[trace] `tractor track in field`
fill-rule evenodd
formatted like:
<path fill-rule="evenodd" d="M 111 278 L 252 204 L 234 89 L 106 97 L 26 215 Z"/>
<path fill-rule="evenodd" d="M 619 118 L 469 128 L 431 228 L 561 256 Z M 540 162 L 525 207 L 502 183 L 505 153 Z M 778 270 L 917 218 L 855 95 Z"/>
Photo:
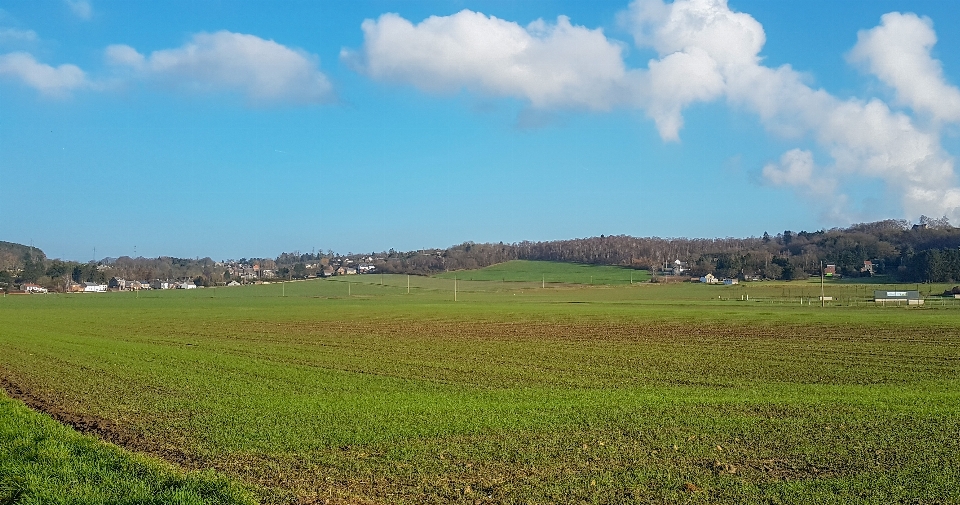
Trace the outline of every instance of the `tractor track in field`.
<path fill-rule="evenodd" d="M 171 446 L 148 440 L 136 431 L 110 420 L 87 414 L 80 414 L 69 409 L 60 402 L 22 386 L 0 369 L 0 389 L 4 390 L 9 397 L 19 400 L 32 409 L 47 415 L 62 424 L 66 425 L 83 434 L 91 436 L 133 452 L 149 454 L 186 469 L 194 470 L 208 467 L 205 460 Z"/>

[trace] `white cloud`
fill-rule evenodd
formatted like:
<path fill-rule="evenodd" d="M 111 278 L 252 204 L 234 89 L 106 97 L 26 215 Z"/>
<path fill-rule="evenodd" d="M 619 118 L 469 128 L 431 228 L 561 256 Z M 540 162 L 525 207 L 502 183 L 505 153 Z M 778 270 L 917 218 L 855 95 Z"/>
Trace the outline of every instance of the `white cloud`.
<path fill-rule="evenodd" d="M 937 40 L 931 20 L 911 13 L 905 14 L 894 12 L 882 15 L 880 25 L 872 29 L 859 31 L 857 43 L 849 55 L 850 61 L 863 65 L 866 69 L 895 90 L 898 101 L 920 113 L 927 114 L 936 120 L 953 122 L 960 121 L 960 89 L 947 83 L 944 79 L 941 62 L 931 57 L 930 52 Z"/>
<path fill-rule="evenodd" d="M 85 74 L 79 67 L 69 64 L 65 64 L 55 67 L 42 63 L 37 62 L 33 56 L 24 52 L 15 52 L 0 55 L 0 76 L 16 79 L 35 89 L 44 95 L 54 97 L 64 97 L 72 90 L 89 86 L 90 84 Z"/>
<path fill-rule="evenodd" d="M 639 84 L 638 74 L 627 71 L 622 58 L 623 46 L 607 39 L 601 31 L 572 25 L 567 17 L 561 16 L 554 25 L 538 20 L 526 26 L 466 10 L 450 16 L 433 16 L 415 25 L 395 14 L 383 14 L 379 19 L 363 21 L 364 45 L 359 52 L 342 50 L 342 58 L 373 78 L 411 84 L 428 92 L 454 92 L 463 88 L 494 95 L 527 99 L 534 108 L 572 107 L 593 110 L 608 110 L 632 99 L 635 94 L 630 90 Z"/>
<path fill-rule="evenodd" d="M 638 99 L 655 123 L 663 140 L 679 140 L 679 131 L 683 125 L 682 108 L 694 102 L 706 102 L 721 96 L 725 88 L 723 77 L 718 70 L 716 62 L 704 51 L 698 48 L 692 48 L 687 51 L 672 53 L 659 60 L 649 61 L 649 71 L 643 74 L 643 85 Z"/>
<path fill-rule="evenodd" d="M 82 20 L 88 20 L 92 17 L 93 11 L 92 6 L 89 0 L 64 0 L 72 13 Z"/>
<path fill-rule="evenodd" d="M 27 30 L 12 28 L 0 28 L 0 43 L 30 43 L 38 41 L 38 36 L 36 32 L 32 30 Z"/>
<path fill-rule="evenodd" d="M 251 35 L 222 31 L 214 33 L 201 33 L 194 35 L 190 42 L 178 48 L 155 51 L 146 56 L 127 45 L 112 45 L 107 48 L 105 53 L 108 63 L 129 70 L 137 77 L 158 82 L 176 89 L 191 92 L 218 92 L 226 90 L 240 93 L 253 103 L 289 102 L 306 104 L 329 102 L 335 98 L 332 86 L 328 79 L 318 68 L 319 64 L 316 58 L 301 51 L 292 49 L 278 43 Z"/>
<path fill-rule="evenodd" d="M 789 151 L 782 156 L 779 164 L 770 163 L 763 168 L 762 175 L 767 181 L 774 185 L 786 185 L 807 187 L 814 191 L 822 189 L 814 175 L 813 153 L 807 150 L 795 149 Z"/>
<path fill-rule="evenodd" d="M 728 8 L 726 0 L 681 0 L 667 5 L 661 0 L 639 0 L 632 3 L 622 17 L 632 30 L 637 45 L 653 47 L 661 56 L 693 50 L 703 50 L 720 66 L 732 65 L 755 64 L 759 62 L 758 54 L 765 42 L 765 34 L 761 24 L 747 14 L 733 12 Z"/>
<path fill-rule="evenodd" d="M 879 27 L 862 33 L 851 57 L 894 88 L 900 101 L 937 121 L 918 124 L 913 117 L 893 110 L 881 100 L 840 99 L 823 90 L 809 87 L 803 75 L 788 65 L 773 68 L 763 65 L 760 53 L 767 38 L 761 24 L 748 14 L 732 11 L 725 0 L 634 0 L 619 19 L 632 33 L 637 47 L 654 49 L 659 56 L 640 69 L 629 69 L 623 61 L 624 45 L 608 39 L 601 30 L 576 26 L 562 15 L 554 25 L 539 21 L 526 26 L 466 10 L 451 16 L 433 16 L 415 25 L 393 13 L 363 22 L 364 44 L 359 51 L 342 50 L 341 57 L 374 79 L 410 84 L 428 92 L 454 92 L 465 89 L 490 95 L 523 98 L 536 109 L 576 108 L 602 111 L 618 108 L 641 108 L 654 121 L 663 140 L 678 140 L 683 123 L 683 110 L 692 104 L 724 99 L 730 104 L 756 113 L 767 130 L 787 138 L 811 138 L 831 163 L 819 169 L 810 151 L 792 150 L 762 171 L 770 184 L 792 187 L 821 204 L 830 217 L 842 214 L 848 198 L 839 191 L 844 183 L 858 183 L 862 178 L 881 179 L 893 193 L 898 193 L 907 216 L 944 215 L 960 221 L 960 195 L 952 158 L 940 145 L 939 122 L 960 120 L 960 91 L 944 81 L 940 63 L 929 56 L 936 38 L 929 20 L 895 13 L 884 16 Z"/>
<path fill-rule="evenodd" d="M 623 16 L 633 29 L 636 43 L 656 49 L 661 59 L 649 62 L 651 76 L 661 73 L 664 85 L 645 89 L 650 94 L 643 99 L 648 113 L 655 119 L 665 140 L 675 138 L 672 126 L 682 124 L 682 107 L 692 102 L 709 100 L 722 95 L 732 104 L 754 111 L 770 131 L 789 137 L 811 136 L 833 160 L 833 165 L 822 170 L 831 173 L 831 177 L 818 176 L 809 151 L 789 150 L 777 165 L 764 166 L 763 177 L 770 183 L 790 186 L 819 203 L 830 216 L 840 213 L 835 204 L 847 198 L 835 192 L 840 180 L 856 183 L 859 178 L 880 178 L 888 188 L 901 195 L 904 210 L 911 218 L 924 214 L 960 218 L 960 209 L 953 160 L 940 145 L 939 131 L 922 129 L 906 114 L 894 112 L 882 100 L 842 100 L 821 89 L 813 89 L 788 64 L 774 69 L 761 64 L 759 53 L 765 40 L 762 27 L 747 14 L 731 12 L 725 0 L 677 0 L 669 5 L 660 0 L 636 0 Z M 949 109 L 935 113 L 931 92 L 950 94 L 953 87 L 944 84 L 938 62 L 929 58 L 929 50 L 935 38 L 929 25 L 918 18 L 886 15 L 878 31 L 863 32 L 853 59 L 868 61 L 881 78 L 896 88 L 900 97 L 915 108 L 947 120 L 953 117 Z M 677 98 L 675 93 L 690 81 L 712 83 L 701 91 Z M 904 58 L 915 60 L 909 76 L 895 70 L 896 62 Z M 687 64 L 662 73 L 661 66 L 682 55 Z"/>
<path fill-rule="evenodd" d="M 105 50 L 105 57 L 110 64 L 115 65 L 129 67 L 135 70 L 142 70 L 145 65 L 145 57 L 133 48 L 126 45 L 110 45 Z"/>

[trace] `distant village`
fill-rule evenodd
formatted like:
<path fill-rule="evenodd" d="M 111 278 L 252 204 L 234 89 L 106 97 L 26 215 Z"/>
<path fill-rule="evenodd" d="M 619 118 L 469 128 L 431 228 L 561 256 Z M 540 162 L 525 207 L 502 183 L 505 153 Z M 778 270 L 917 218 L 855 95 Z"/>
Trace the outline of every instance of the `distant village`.
<path fill-rule="evenodd" d="M 272 282 L 290 279 L 323 278 L 338 276 L 360 275 L 376 273 L 377 269 L 373 262 L 383 259 L 372 256 L 355 258 L 348 257 L 323 258 L 315 262 L 299 263 L 292 268 L 286 267 L 276 267 L 275 261 L 267 260 L 262 262 L 229 260 L 213 263 L 213 268 L 223 272 L 223 281 L 210 283 L 206 278 L 185 279 L 129 279 L 118 276 L 112 276 L 105 282 L 88 281 L 84 282 L 66 281 L 59 291 L 70 293 L 96 293 L 112 291 L 125 291 L 179 289 L 193 289 L 218 286 L 234 287 L 249 284 L 268 284 Z M 21 292 L 31 294 L 47 293 L 50 289 L 35 283 L 23 283 L 20 287 Z M 99 264 L 95 266 L 100 273 L 108 274 L 116 268 L 109 264 Z"/>
<path fill-rule="evenodd" d="M 136 280 L 113 276 L 106 282 L 67 282 L 61 291 L 72 293 L 176 289 L 193 289 L 217 286 L 233 287 L 248 284 L 268 284 L 279 280 L 292 279 L 323 278 L 338 276 L 360 275 L 377 273 L 375 262 L 384 260 L 380 257 L 368 256 L 355 259 L 348 257 L 324 258 L 316 262 L 298 263 L 291 272 L 289 268 L 277 268 L 272 260 L 265 260 L 274 268 L 265 268 L 258 262 L 228 260 L 214 263 L 215 268 L 223 271 L 224 281 L 211 284 L 202 279 L 166 279 Z M 710 273 L 698 277 L 689 275 L 691 270 L 687 263 L 678 259 L 655 270 L 654 282 L 688 282 L 724 285 L 735 285 L 742 281 L 763 281 L 763 276 L 744 275 L 740 277 L 717 277 Z M 49 292 L 47 288 L 32 283 L 21 284 L 21 292 L 32 294 Z M 824 277 L 837 279 L 841 277 L 835 264 L 824 265 Z M 873 274 L 873 263 L 867 259 L 861 271 L 868 275 Z M 113 268 L 105 263 L 96 267 L 103 272 L 108 272 Z"/>
<path fill-rule="evenodd" d="M 655 273 L 660 276 L 659 280 L 672 281 L 685 281 L 709 284 L 737 285 L 741 281 L 760 281 L 765 280 L 764 275 L 742 274 L 738 277 L 718 277 L 710 273 L 700 276 L 690 276 L 691 269 L 687 263 L 678 259 L 671 264 L 664 264 L 662 268 L 658 269 Z M 843 276 L 839 272 L 836 264 L 825 264 L 823 268 L 822 276 L 829 279 L 839 279 Z M 875 264 L 870 260 L 864 260 L 863 264 L 858 273 L 862 276 L 869 277 L 875 274 Z"/>

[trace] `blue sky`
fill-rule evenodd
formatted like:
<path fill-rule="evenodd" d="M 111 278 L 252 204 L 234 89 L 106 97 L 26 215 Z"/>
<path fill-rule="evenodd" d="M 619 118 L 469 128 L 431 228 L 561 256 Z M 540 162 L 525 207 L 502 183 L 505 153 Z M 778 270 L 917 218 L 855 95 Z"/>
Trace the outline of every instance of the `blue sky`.
<path fill-rule="evenodd" d="M 819 229 L 878 219 L 945 215 L 960 223 L 960 198 L 954 158 L 960 153 L 960 12 L 948 1 L 802 1 L 639 0 L 634 2 L 486 1 L 392 2 L 6 0 L 0 11 L 0 240 L 35 244 L 51 256 L 80 260 L 125 255 L 237 258 L 331 249 L 340 253 L 444 247 L 462 242 L 548 240 L 601 235 L 718 237 Z"/>

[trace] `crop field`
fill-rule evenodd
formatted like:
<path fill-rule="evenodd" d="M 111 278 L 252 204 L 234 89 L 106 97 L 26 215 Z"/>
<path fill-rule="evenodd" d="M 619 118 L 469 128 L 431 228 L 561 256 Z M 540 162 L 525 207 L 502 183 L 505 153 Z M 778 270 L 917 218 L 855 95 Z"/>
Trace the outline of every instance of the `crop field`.
<path fill-rule="evenodd" d="M 450 279 L 456 278 L 467 281 L 497 281 L 515 283 L 521 282 L 531 283 L 598 285 L 617 285 L 648 281 L 650 277 L 648 271 L 612 266 L 598 266 L 567 263 L 515 260 L 480 269 L 462 272 L 447 272 L 436 277 Z"/>
<path fill-rule="evenodd" d="M 129 461 L 88 441 L 70 454 L 114 454 L 116 472 L 133 472 L 147 481 L 143 489 L 172 489 L 192 500 L 205 496 L 218 503 L 646 503 L 959 503 L 960 495 L 960 305 L 956 299 L 929 299 L 923 308 L 875 307 L 868 299 L 881 284 L 828 283 L 824 291 L 835 300 L 820 308 L 820 282 L 752 283 L 730 286 L 640 283 L 642 272 L 597 267 L 524 263 L 434 278 L 369 275 L 229 288 L 127 293 L 16 296 L 0 299 L 0 379 L 7 394 L 89 434 L 125 448 Z M 58 437 L 74 438 L 38 421 L 16 421 L 32 414 L 0 394 L 0 452 Z M 42 503 L 25 474 L 25 465 L 59 468 L 42 450 L 33 462 L 0 464 L 0 502 Z M 953 286 L 921 285 L 925 297 Z M 23 435 L 37 425 L 47 435 Z"/>

